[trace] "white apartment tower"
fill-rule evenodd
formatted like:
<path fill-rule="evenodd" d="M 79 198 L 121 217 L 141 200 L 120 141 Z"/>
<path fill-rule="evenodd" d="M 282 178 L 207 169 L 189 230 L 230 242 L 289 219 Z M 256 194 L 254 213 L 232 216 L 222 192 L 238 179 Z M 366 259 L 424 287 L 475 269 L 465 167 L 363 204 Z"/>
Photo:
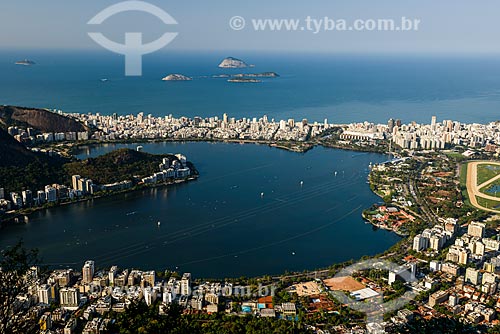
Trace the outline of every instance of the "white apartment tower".
<path fill-rule="evenodd" d="M 82 275 L 83 275 L 82 279 L 83 283 L 88 283 L 92 282 L 94 274 L 95 267 L 94 266 L 94 261 L 90 260 L 86 261 L 82 269 Z"/>

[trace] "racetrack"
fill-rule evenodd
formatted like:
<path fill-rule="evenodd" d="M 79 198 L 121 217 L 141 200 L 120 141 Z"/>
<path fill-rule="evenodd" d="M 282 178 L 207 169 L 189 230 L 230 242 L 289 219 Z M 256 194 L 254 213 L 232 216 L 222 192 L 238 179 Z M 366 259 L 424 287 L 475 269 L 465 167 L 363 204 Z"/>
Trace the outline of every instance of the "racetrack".
<path fill-rule="evenodd" d="M 484 164 L 500 166 L 500 162 L 482 161 L 475 161 L 473 162 L 469 162 L 467 166 L 467 175 L 466 184 L 468 196 L 471 203 L 474 207 L 490 212 L 496 213 L 500 213 L 500 210 L 496 210 L 485 207 L 479 204 L 477 198 L 478 197 L 499 202 L 500 204 L 500 198 L 482 193 L 480 190 L 486 186 L 500 179 L 500 174 L 486 181 L 479 185 L 477 183 L 477 170 L 478 166 Z"/>

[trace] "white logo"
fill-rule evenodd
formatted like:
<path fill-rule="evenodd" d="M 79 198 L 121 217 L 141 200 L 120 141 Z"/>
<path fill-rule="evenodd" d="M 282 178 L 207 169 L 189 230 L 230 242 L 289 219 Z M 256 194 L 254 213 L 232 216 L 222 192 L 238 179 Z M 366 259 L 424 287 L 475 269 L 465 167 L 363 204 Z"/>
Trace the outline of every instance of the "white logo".
<path fill-rule="evenodd" d="M 416 297 L 416 293 L 412 291 L 407 291 L 400 297 L 384 303 L 382 292 L 364 301 L 357 300 L 356 296 L 349 296 L 340 291 L 332 291 L 331 294 L 340 302 L 353 309 L 366 314 L 368 324 L 381 324 L 383 321 L 383 315 L 389 312 L 397 310 L 403 307 Z M 402 271 L 402 267 L 386 260 L 376 259 L 371 259 L 354 264 L 340 271 L 335 277 L 343 277 L 350 276 L 356 272 L 373 269 L 380 270 L 386 270 L 396 272 L 403 281 L 407 283 L 412 283 L 417 281 L 410 269 Z"/>
<path fill-rule="evenodd" d="M 110 40 L 101 33 L 93 32 L 87 34 L 97 43 L 108 50 L 125 55 L 125 76 L 142 76 L 142 56 L 159 50 L 167 45 L 174 40 L 178 33 L 165 33 L 158 39 L 152 42 L 145 44 L 142 43 L 142 33 L 138 32 L 125 32 L 125 44 L 120 44 Z M 165 25 L 178 24 L 175 19 L 162 9 L 149 3 L 141 1 L 124 1 L 106 8 L 91 19 L 88 23 L 90 25 L 99 25 L 112 16 L 123 12 L 132 11 L 137 11 L 149 13 L 159 18 Z"/>

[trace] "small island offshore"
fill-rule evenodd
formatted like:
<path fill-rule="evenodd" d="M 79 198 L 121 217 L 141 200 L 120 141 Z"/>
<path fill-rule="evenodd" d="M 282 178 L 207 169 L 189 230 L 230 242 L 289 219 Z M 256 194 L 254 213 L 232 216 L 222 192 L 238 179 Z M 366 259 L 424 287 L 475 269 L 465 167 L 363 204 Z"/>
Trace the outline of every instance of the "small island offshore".
<path fill-rule="evenodd" d="M 227 57 L 229 58 L 225 58 L 219 65 L 219 68 L 233 69 L 237 69 L 246 68 L 250 66 L 242 60 L 232 57 Z"/>
<path fill-rule="evenodd" d="M 274 72 L 263 72 L 261 73 L 232 73 L 216 74 L 209 76 L 202 76 L 202 78 L 222 79 L 227 79 L 227 82 L 232 83 L 262 83 L 264 78 L 271 79 L 280 77 L 280 75 Z M 248 67 L 254 67 L 253 65 L 251 66 L 247 65 L 244 61 L 232 57 L 228 57 L 221 62 L 218 67 L 224 69 L 244 69 Z M 194 78 L 180 74 L 170 74 L 161 79 L 164 81 L 192 81 Z"/>
<path fill-rule="evenodd" d="M 448 120 L 438 123 L 434 117 L 429 124 L 405 124 L 392 118 L 386 124 L 358 123 L 345 124 L 271 119 L 267 117 L 235 119 L 227 115 L 202 118 L 155 117 L 141 113 L 134 115 L 71 114 L 51 110 L 4 106 L 0 110 L 1 127 L 0 136 L 0 168 L 2 217 L 19 221 L 38 207 L 50 206 L 147 187 L 154 187 L 192 180 L 198 176 L 195 168 L 183 154 L 154 155 L 142 152 L 139 143 L 161 141 L 213 141 L 263 144 L 303 154 L 317 145 L 360 152 L 375 152 L 387 155 L 387 162 L 369 165 L 368 185 L 381 201 L 363 211 L 363 217 L 376 228 L 392 230 L 403 238 L 393 247 L 374 257 L 377 261 L 387 260 L 398 265 L 391 269 L 359 269 L 346 274 L 341 271 L 354 263 L 349 261 L 318 270 L 288 273 L 276 276 L 207 279 L 195 278 L 193 273 L 112 267 L 102 269 L 93 259 L 82 262 L 81 270 L 62 268 L 42 272 L 36 260 L 26 266 L 37 283 L 24 292 L 33 302 L 20 313 L 27 323 L 39 328 L 56 328 L 73 332 L 90 332 L 96 327 L 115 334 L 118 328 L 127 328 L 134 332 L 168 331 L 181 328 L 186 333 L 218 332 L 226 326 L 233 326 L 237 332 L 250 328 L 285 333 L 301 327 L 301 333 L 324 333 L 328 331 L 343 333 L 408 333 L 416 326 L 428 333 L 437 327 L 453 330 L 498 333 L 500 325 L 496 322 L 500 260 L 500 198 L 497 193 L 500 170 L 497 160 L 500 153 L 499 123 L 465 124 Z M 386 313 L 384 322 L 363 324 L 364 315 L 352 310 L 332 296 L 333 291 L 342 291 L 359 301 L 380 297 L 388 303 L 411 291 L 415 297 L 399 309 Z M 71 155 L 79 146 L 102 143 L 136 143 L 137 150 L 122 149 L 94 158 L 79 160 Z M 19 257 L 20 248 L 14 247 L 5 255 Z M 42 310 L 32 318 L 33 308 Z"/>
<path fill-rule="evenodd" d="M 26 59 L 22 60 L 20 60 L 15 62 L 16 65 L 29 66 L 35 65 L 36 63 L 34 61 Z"/>
<path fill-rule="evenodd" d="M 179 74 L 171 74 L 161 79 L 164 81 L 192 81 L 192 79 L 193 78 L 189 77 Z"/>

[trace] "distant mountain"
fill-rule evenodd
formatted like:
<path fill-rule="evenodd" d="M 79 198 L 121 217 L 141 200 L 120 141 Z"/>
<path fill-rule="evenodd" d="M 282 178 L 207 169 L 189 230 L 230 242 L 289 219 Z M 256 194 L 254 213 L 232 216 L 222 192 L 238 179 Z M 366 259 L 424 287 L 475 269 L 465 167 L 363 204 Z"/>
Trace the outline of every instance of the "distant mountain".
<path fill-rule="evenodd" d="M 243 61 L 239 59 L 231 57 L 227 57 L 229 58 L 225 58 L 219 65 L 219 68 L 233 68 L 231 69 L 240 68 L 244 68 L 248 67 L 248 64 L 247 64 Z"/>
<path fill-rule="evenodd" d="M 0 106 L 0 126 L 6 128 L 10 126 L 15 126 L 30 127 L 45 132 L 81 132 L 90 130 L 86 126 L 74 119 L 42 109 L 30 108 L 11 106 Z"/>

